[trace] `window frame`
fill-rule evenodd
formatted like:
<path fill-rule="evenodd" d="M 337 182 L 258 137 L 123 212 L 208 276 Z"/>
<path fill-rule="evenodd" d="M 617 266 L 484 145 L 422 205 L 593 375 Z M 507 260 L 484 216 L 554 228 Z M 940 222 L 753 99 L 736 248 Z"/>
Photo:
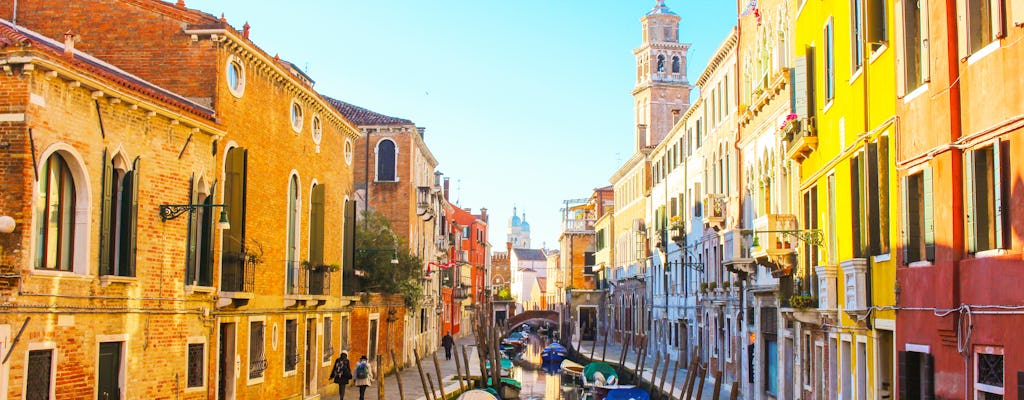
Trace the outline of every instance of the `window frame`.
<path fill-rule="evenodd" d="M 230 55 L 225 64 L 225 83 L 230 94 L 236 98 L 240 98 L 244 95 L 246 83 L 246 73 L 244 64 L 241 58 L 234 55 Z M 236 84 L 233 86 L 231 82 L 232 78 L 231 74 L 234 69 L 233 67 L 237 67 L 237 71 Z"/>
<path fill-rule="evenodd" d="M 290 104 L 289 110 L 290 122 L 291 127 L 295 133 L 301 133 L 303 128 L 305 117 L 305 111 L 298 99 L 293 99 Z"/>
<path fill-rule="evenodd" d="M 330 366 L 334 356 L 337 351 L 334 345 L 333 337 L 334 333 L 334 318 L 330 315 L 324 315 L 322 321 L 321 344 L 322 362 L 321 366 L 324 367 Z M 329 349 L 331 353 L 327 353 Z"/>
<path fill-rule="evenodd" d="M 89 179 L 85 170 L 83 160 L 72 146 L 64 143 L 55 143 L 41 154 L 38 168 L 40 179 L 32 185 L 34 201 L 44 195 L 42 189 L 44 167 L 51 157 L 59 155 L 68 169 L 70 179 L 74 186 L 72 214 L 70 222 L 72 231 L 68 237 L 70 241 L 69 246 L 71 253 L 68 262 L 70 266 L 66 269 L 56 268 L 40 268 L 38 258 L 43 257 L 40 253 L 45 250 L 45 243 L 41 243 L 42 230 L 46 228 L 40 208 L 36 206 L 32 206 L 32 221 L 33 225 L 31 237 L 32 273 L 45 276 L 82 275 L 90 274 L 90 255 L 92 196 L 88 185 Z"/>
<path fill-rule="evenodd" d="M 56 399 L 56 378 L 59 353 L 57 350 L 56 342 L 48 341 L 44 342 L 39 342 L 29 343 L 24 354 L 24 376 L 22 380 L 22 392 L 23 396 L 28 393 L 28 379 L 31 363 L 30 365 L 31 353 L 41 351 L 50 351 L 50 362 L 49 371 L 50 375 L 49 384 L 49 399 Z"/>
<path fill-rule="evenodd" d="M 283 375 L 284 377 L 293 376 L 297 374 L 299 362 L 298 335 L 298 318 L 295 316 L 290 316 L 285 318 L 284 341 L 282 348 L 283 356 L 282 363 Z M 289 354 L 289 334 L 292 338 L 292 349 L 295 354 Z M 288 368 L 289 360 L 289 356 L 294 360 L 290 370 Z M 295 328 L 289 331 L 289 327 Z"/>
<path fill-rule="evenodd" d="M 1010 226 L 1008 200 L 1008 179 L 1011 153 L 1008 141 L 997 139 L 975 147 L 964 152 L 964 195 L 965 213 L 965 233 L 968 253 L 972 253 L 977 257 L 1002 252 L 1009 247 L 1012 241 L 1009 235 Z M 982 199 L 992 204 L 986 205 L 986 223 L 990 226 L 984 227 L 991 242 L 984 249 L 979 241 L 981 228 L 978 218 L 979 202 L 978 182 L 984 180 L 987 198 Z M 982 152 L 987 153 L 984 168 L 977 169 L 978 157 Z"/>
<path fill-rule="evenodd" d="M 825 88 L 824 93 L 826 106 L 823 108 L 828 109 L 831 102 L 835 96 L 835 61 L 834 30 L 834 17 L 829 15 L 823 28 L 824 39 L 823 66 Z"/>
<path fill-rule="evenodd" d="M 974 399 L 979 400 L 983 398 L 978 395 L 983 392 L 1003 396 L 1005 397 L 1006 378 L 1005 355 L 1003 347 L 993 346 L 980 346 L 976 346 L 972 358 L 973 375 L 972 390 Z M 978 382 L 980 377 L 979 368 L 980 355 L 994 355 L 1003 357 L 1003 387 L 1000 387 Z"/>
<path fill-rule="evenodd" d="M 318 113 L 314 113 L 311 119 L 311 134 L 314 144 L 320 145 L 322 140 L 322 119 Z"/>
<path fill-rule="evenodd" d="M 374 155 L 375 161 L 375 170 L 374 182 L 399 182 L 398 165 L 399 147 L 397 143 L 390 138 L 383 138 L 376 142 Z M 384 142 L 390 142 L 393 147 L 390 169 L 394 179 L 381 179 L 382 164 L 381 166 L 382 149 L 381 147 Z"/>
<path fill-rule="evenodd" d="M 246 359 L 245 373 L 244 376 L 248 386 L 259 384 L 264 382 L 269 368 L 269 361 L 267 358 L 266 344 L 267 334 L 267 325 L 265 316 L 253 316 L 248 318 L 247 331 L 247 349 L 248 353 Z M 253 326 L 258 323 L 261 327 L 262 340 L 260 342 L 260 348 L 255 354 L 254 351 L 258 349 L 253 348 Z M 253 369 L 253 364 L 261 352 L 263 356 L 264 367 L 257 377 L 252 377 Z"/>
<path fill-rule="evenodd" d="M 350 166 L 352 165 L 354 150 L 354 145 L 351 139 L 346 138 L 344 144 L 344 160 L 346 165 Z"/>
<path fill-rule="evenodd" d="M 209 347 L 205 336 L 191 336 L 186 339 L 186 353 L 185 393 L 198 392 L 206 392 L 208 384 L 208 377 Z M 202 345 L 202 353 L 200 363 L 200 376 L 201 386 L 190 386 L 189 378 L 192 372 L 189 365 L 191 354 L 190 349 L 192 345 Z"/>

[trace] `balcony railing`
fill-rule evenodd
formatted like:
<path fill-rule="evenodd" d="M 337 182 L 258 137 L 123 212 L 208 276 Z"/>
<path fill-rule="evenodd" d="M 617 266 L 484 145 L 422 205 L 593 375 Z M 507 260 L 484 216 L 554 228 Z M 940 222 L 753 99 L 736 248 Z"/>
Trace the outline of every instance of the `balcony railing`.
<path fill-rule="evenodd" d="M 562 231 L 568 233 L 586 233 L 594 231 L 594 226 L 595 220 L 591 219 L 571 219 L 563 221 Z"/>
<path fill-rule="evenodd" d="M 250 293 L 254 291 L 254 279 L 256 266 L 260 263 L 258 260 L 240 254 L 232 257 L 226 257 L 222 264 L 221 279 L 221 290 L 225 292 L 245 292 Z"/>
<path fill-rule="evenodd" d="M 329 275 L 330 271 L 320 267 L 309 268 L 296 261 L 297 262 L 288 262 L 287 294 L 292 295 L 308 295 L 321 296 L 330 294 L 330 282 Z"/>
<path fill-rule="evenodd" d="M 754 233 L 755 240 L 754 245 L 750 250 L 751 257 L 755 258 L 759 263 L 773 270 L 773 276 L 779 277 L 789 274 L 796 263 L 796 252 L 801 238 L 793 233 L 798 232 L 798 224 L 796 216 L 791 214 L 766 214 L 754 220 Z"/>
<path fill-rule="evenodd" d="M 800 162 L 807 158 L 817 148 L 818 142 L 818 138 L 816 132 L 816 123 L 814 117 L 789 119 L 782 129 L 783 138 L 787 145 L 787 156 L 791 159 Z"/>

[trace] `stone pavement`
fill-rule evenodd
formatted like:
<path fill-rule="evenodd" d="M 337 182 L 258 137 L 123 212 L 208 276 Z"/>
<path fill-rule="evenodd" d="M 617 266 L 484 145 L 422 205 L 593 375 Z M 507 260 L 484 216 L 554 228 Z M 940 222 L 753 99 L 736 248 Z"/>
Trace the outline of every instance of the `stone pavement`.
<path fill-rule="evenodd" d="M 687 371 L 684 365 L 676 371 L 670 366 L 665 377 L 664 392 L 668 393 L 671 388 L 673 373 L 677 374 L 675 391 L 671 395 L 672 399 L 682 399 Z M 592 342 L 586 341 L 579 346 L 579 352 L 585 357 L 589 357 L 593 351 L 593 359 L 601 361 L 604 342 L 597 341 L 594 349 Z M 621 355 L 622 345 L 609 340 L 604 357 L 604 361 L 616 367 Z M 654 355 L 649 354 L 643 364 L 644 369 L 641 375 L 646 383 L 651 381 L 655 360 Z M 708 373 L 700 400 L 713 400 L 714 382 L 713 377 Z M 636 369 L 637 354 L 635 349 L 628 351 L 625 363 L 625 368 L 631 371 Z M 718 400 L 729 400 L 732 381 L 727 379 L 722 385 Z M 665 371 L 664 364 L 658 366 L 658 370 L 656 378 L 656 386 L 661 384 L 663 371 Z M 690 396 L 696 398 L 697 389 L 695 387 Z M 743 398 L 741 393 L 739 399 Z"/>
<path fill-rule="evenodd" d="M 415 364 L 402 368 L 399 375 L 402 382 L 404 400 L 428 400 L 425 391 Z M 445 394 L 450 394 L 459 390 L 459 383 L 452 378 L 457 374 L 455 360 L 445 360 L 444 347 L 439 347 L 436 353 L 445 385 Z M 461 357 L 461 348 L 465 346 L 471 365 L 476 358 L 474 336 L 467 335 L 455 340 L 456 345 L 453 349 L 453 357 L 457 354 Z M 429 374 L 435 390 L 434 398 L 441 398 L 432 354 L 426 354 L 420 362 L 425 374 Z M 401 399 L 395 374 L 384 376 L 385 399 L 396 400 Z M 341 398 L 337 392 L 337 385 L 331 384 L 325 390 L 321 398 L 325 400 L 336 400 Z M 345 400 L 359 400 L 359 390 L 350 384 L 346 387 Z M 368 387 L 365 394 L 365 400 L 379 400 L 375 381 L 373 386 Z M 479 367 L 472 369 L 472 373 L 479 374 Z"/>

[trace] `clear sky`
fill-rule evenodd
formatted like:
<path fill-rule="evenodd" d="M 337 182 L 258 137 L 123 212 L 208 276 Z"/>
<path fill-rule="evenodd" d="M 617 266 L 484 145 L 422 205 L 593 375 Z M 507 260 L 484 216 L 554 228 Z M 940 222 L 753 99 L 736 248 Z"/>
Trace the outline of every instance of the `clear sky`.
<path fill-rule="evenodd" d="M 250 39 L 270 55 L 276 54 L 304 69 L 322 93 L 384 114 L 409 119 L 426 129 L 425 140 L 440 164 L 438 169 L 451 179 L 451 200 L 475 213 L 485 206 L 490 214 L 490 240 L 497 250 L 504 247 L 506 227 L 514 205 L 531 225 L 533 247 L 556 248 L 561 219 L 560 208 L 564 199 L 589 197 L 593 188 L 605 186 L 619 165 L 631 156 L 633 148 L 633 111 L 631 91 L 635 82 L 635 64 L 632 52 L 641 42 L 639 19 L 654 6 L 656 0 L 513 0 L 509 1 L 429 0 L 310 0 L 293 1 L 239 0 L 185 0 L 188 7 L 224 17 L 238 30 L 247 22 L 251 25 Z M 691 45 L 687 65 L 690 82 L 695 82 L 709 58 L 736 21 L 736 2 L 717 0 L 669 0 L 665 3 L 681 17 L 680 38 Z"/>

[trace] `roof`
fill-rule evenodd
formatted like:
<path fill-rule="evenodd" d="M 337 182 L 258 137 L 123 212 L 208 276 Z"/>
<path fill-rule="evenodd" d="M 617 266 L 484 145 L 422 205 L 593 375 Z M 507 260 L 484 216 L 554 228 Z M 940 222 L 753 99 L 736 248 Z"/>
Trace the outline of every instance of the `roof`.
<path fill-rule="evenodd" d="M 346 102 L 322 95 L 322 98 L 326 101 L 354 124 L 362 126 L 369 125 L 413 125 L 412 121 L 405 119 L 384 115 Z"/>
<path fill-rule="evenodd" d="M 215 119 L 215 113 L 213 109 L 194 102 L 180 95 L 158 86 L 79 50 L 72 50 L 73 57 L 65 56 L 65 45 L 44 35 L 26 28 L 15 25 L 6 19 L 0 19 L 0 51 L 11 47 L 32 48 L 44 53 L 48 53 L 53 58 L 95 75 L 112 81 L 116 84 L 187 111 L 192 114 L 211 120 Z"/>
<path fill-rule="evenodd" d="M 545 255 L 543 250 L 537 249 L 527 249 L 516 248 L 511 249 L 519 260 L 534 261 L 546 261 L 547 259 Z"/>
<path fill-rule="evenodd" d="M 547 285 L 546 284 L 546 277 L 537 277 L 537 283 L 539 287 L 540 292 L 546 292 Z"/>
<path fill-rule="evenodd" d="M 663 14 L 677 15 L 669 9 L 664 3 L 664 0 L 658 0 L 656 4 L 646 15 Z"/>

